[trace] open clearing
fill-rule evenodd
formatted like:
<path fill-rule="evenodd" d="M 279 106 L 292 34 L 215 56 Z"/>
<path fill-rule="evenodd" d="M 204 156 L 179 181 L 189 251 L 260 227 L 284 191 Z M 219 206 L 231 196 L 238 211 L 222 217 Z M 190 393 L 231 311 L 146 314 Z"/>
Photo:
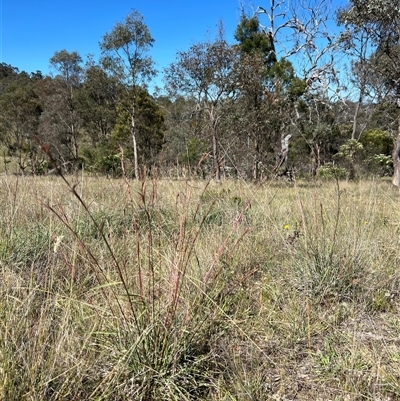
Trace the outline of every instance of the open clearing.
<path fill-rule="evenodd" d="M 2 175 L 0 179 L 2 212 L 0 216 L 0 400 L 378 400 L 400 399 L 400 274 L 399 265 L 400 193 L 387 181 L 291 183 L 268 182 L 258 185 L 237 181 L 222 182 L 149 180 L 145 182 L 86 177 L 66 177 L 70 184 L 57 177 L 35 178 Z"/>

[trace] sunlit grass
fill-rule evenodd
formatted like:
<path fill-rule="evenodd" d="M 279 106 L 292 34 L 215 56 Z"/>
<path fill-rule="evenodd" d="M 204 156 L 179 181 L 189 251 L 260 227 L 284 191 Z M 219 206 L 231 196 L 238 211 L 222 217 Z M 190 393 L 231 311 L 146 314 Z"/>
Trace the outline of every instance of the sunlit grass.
<path fill-rule="evenodd" d="M 316 399 L 398 399 L 400 395 L 399 306 L 399 193 L 386 181 L 293 183 L 267 182 L 257 185 L 236 181 L 223 182 L 150 180 L 144 183 L 83 176 L 68 177 L 69 186 L 58 177 L 20 177 L 0 176 L 2 212 L 0 216 L 0 399 L 13 400 L 141 400 L 184 399 L 219 400 Z"/>

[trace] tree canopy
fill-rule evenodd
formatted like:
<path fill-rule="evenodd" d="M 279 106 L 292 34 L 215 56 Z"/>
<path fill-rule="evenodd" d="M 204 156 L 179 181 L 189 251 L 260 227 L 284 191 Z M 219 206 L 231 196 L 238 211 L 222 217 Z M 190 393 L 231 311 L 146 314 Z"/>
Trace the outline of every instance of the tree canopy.
<path fill-rule="evenodd" d="M 142 15 L 134 9 L 100 39 L 101 57 L 96 61 L 92 55 L 84 59 L 77 51 L 59 50 L 49 59 L 53 75 L 45 76 L 39 71 L 27 73 L 3 62 L 0 67 L 0 142 L 5 168 L 15 164 L 21 172 L 38 174 L 53 169 L 39 148 L 45 146 L 59 165 L 67 171 L 82 168 L 108 174 L 120 174 L 122 169 L 137 178 L 153 171 L 167 175 L 186 176 L 193 173 L 220 178 L 231 176 L 257 180 L 282 176 L 294 171 L 296 175 L 314 176 L 334 163 L 341 164 L 351 178 L 361 174 L 391 174 L 391 167 L 398 168 L 400 185 L 400 115 L 400 2 L 390 0 L 352 0 L 336 11 L 337 33 L 329 32 L 328 21 L 332 12 L 326 0 L 307 0 L 289 7 L 283 2 L 273 2 L 248 14 L 243 9 L 232 38 L 226 38 L 223 21 L 218 21 L 216 38 L 199 42 L 177 52 L 175 61 L 163 71 L 165 85 L 153 96 L 148 91 L 156 72 L 150 51 L 155 41 Z M 387 168 L 392 152 L 390 143 L 395 143 L 392 164 Z"/>

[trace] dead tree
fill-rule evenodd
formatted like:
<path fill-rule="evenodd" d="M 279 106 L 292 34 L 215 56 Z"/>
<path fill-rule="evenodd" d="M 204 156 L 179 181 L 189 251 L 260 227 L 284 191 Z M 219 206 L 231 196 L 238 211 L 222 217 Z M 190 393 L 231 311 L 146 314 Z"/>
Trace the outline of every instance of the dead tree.
<path fill-rule="evenodd" d="M 292 136 L 291 134 L 287 134 L 281 141 L 281 149 L 280 153 L 278 153 L 277 157 L 277 161 L 273 171 L 274 172 L 278 171 L 282 166 L 284 166 L 284 170 L 282 174 L 277 174 L 280 175 L 287 175 L 289 170 L 288 169 L 288 160 L 289 146 L 289 142 Z"/>

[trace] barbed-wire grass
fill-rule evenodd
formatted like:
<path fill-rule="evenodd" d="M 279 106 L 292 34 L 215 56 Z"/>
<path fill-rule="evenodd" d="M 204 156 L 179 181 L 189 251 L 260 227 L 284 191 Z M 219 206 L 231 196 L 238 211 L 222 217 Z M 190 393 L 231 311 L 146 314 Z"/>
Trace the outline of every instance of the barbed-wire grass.
<path fill-rule="evenodd" d="M 0 220 L 1 239 L 0 324 L 0 398 L 8 400 L 167 400 L 376 399 L 396 400 L 400 396 L 398 358 L 400 276 L 398 268 L 399 225 L 398 194 L 385 182 L 264 183 L 258 186 L 240 181 L 221 182 L 148 180 L 140 182 L 82 176 L 44 178 L 3 176 L 1 198 L 3 210 Z"/>
<path fill-rule="evenodd" d="M 123 190 L 111 213 L 103 210 L 93 211 L 82 195 L 83 189 L 77 184 L 70 184 L 70 178 L 57 169 L 58 174 L 71 194 L 71 199 L 42 203 L 61 224 L 60 233 L 53 232 L 55 253 L 66 268 L 62 271 L 44 272 L 44 276 L 53 283 L 59 277 L 67 284 L 64 289 L 70 293 L 63 305 L 77 302 L 81 314 L 96 316 L 96 323 L 90 327 L 90 335 L 83 350 L 75 350 L 79 354 L 86 353 L 88 346 L 96 356 L 96 366 L 100 369 L 92 376 L 85 371 L 85 388 L 78 396 L 89 399 L 133 399 L 142 400 L 165 399 L 196 399 L 209 393 L 218 369 L 218 360 L 211 357 L 210 342 L 222 321 L 225 309 L 216 300 L 224 290 L 225 282 L 221 280 L 223 267 L 219 263 L 220 257 L 238 243 L 245 233 L 236 236 L 242 215 L 247 208 L 247 204 L 232 223 L 232 229 L 221 237 L 221 242 L 213 244 L 213 257 L 208 265 L 202 266 L 195 252 L 198 241 L 206 235 L 204 228 L 214 206 L 214 201 L 203 207 L 201 199 L 211 182 L 199 183 L 200 193 L 198 202 L 192 200 L 193 188 L 188 181 L 176 195 L 175 202 L 167 207 L 161 204 L 157 181 L 142 181 L 139 186 L 125 178 Z M 42 369 L 46 369 L 46 379 L 31 390 L 36 397 L 45 394 L 51 398 L 66 397 L 58 388 L 67 389 L 66 382 L 72 385 L 74 366 L 64 372 L 60 364 L 53 364 L 54 369 L 48 369 L 45 363 L 39 363 L 37 372 L 27 373 L 32 380 Z M 62 289 L 58 294 L 50 284 L 39 288 L 43 299 L 63 298 Z M 65 318 L 52 326 L 54 333 L 67 331 L 63 325 L 69 320 Z M 52 308 L 44 314 L 49 316 L 48 321 L 58 320 Z M 62 349 L 64 341 L 73 341 L 57 338 L 55 346 Z M 27 288 L 36 295 L 40 291 L 32 279 L 33 287 Z M 39 328 L 46 331 L 46 326 L 38 319 Z M 116 226 L 114 222 L 116 215 L 123 216 Z M 49 347 L 52 358 L 56 359 L 57 354 Z M 65 372 L 71 372 L 72 376 L 65 379 Z M 50 355 L 46 354 L 45 361 L 52 361 Z M 26 350 L 32 359 L 35 352 Z M 42 345 L 53 342 L 46 338 Z M 63 313 L 72 313 L 69 306 Z M 26 313 L 32 313 L 30 304 Z M 47 303 L 43 301 L 40 308 Z"/>

